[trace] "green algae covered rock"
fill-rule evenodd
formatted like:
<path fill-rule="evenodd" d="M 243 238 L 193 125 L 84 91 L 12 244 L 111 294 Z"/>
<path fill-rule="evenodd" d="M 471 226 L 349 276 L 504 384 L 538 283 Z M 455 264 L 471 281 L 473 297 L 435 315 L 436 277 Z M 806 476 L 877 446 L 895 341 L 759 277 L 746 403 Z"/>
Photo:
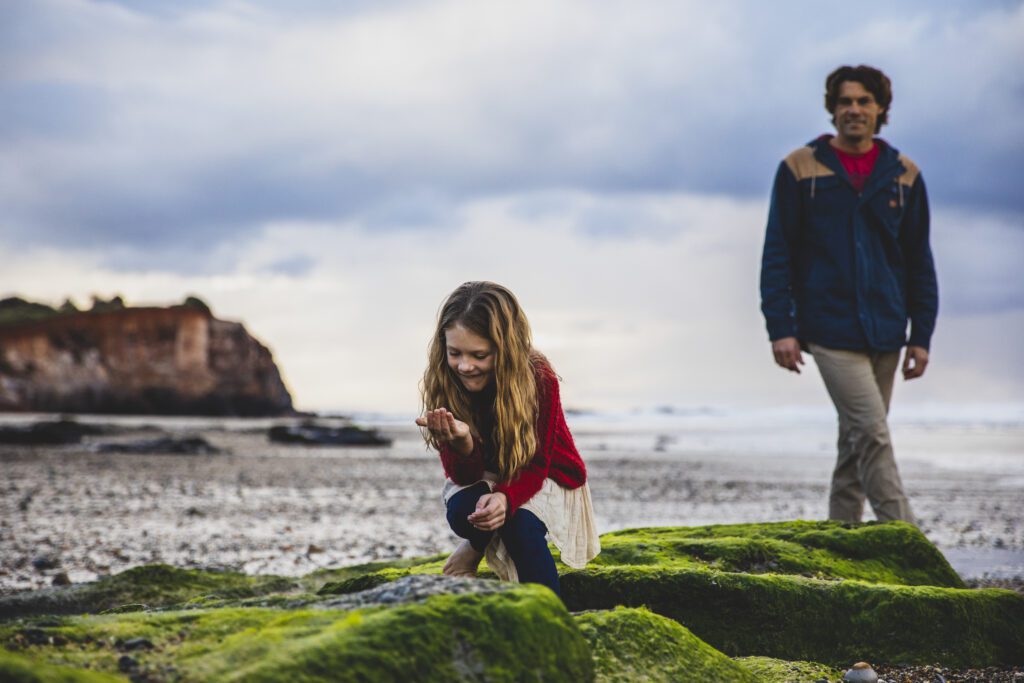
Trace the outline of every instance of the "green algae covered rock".
<path fill-rule="evenodd" d="M 323 590 L 328 585 L 339 586 L 354 579 L 391 570 L 409 570 L 405 572 L 392 572 L 390 581 L 408 574 L 440 574 L 444 563 L 449 555 L 439 554 L 431 556 L 408 558 L 386 561 L 380 561 L 345 567 L 328 569 L 319 569 L 299 579 L 300 586 L 311 592 L 323 592 L 327 594 L 339 591 Z M 384 582 L 371 580 L 374 586 Z"/>
<path fill-rule="evenodd" d="M 589 566 L 633 565 L 718 570 L 739 573 L 770 573 L 798 575 L 817 578 L 854 579 L 876 583 L 964 588 L 963 582 L 936 547 L 914 526 L 901 522 L 855 524 L 831 521 L 793 521 L 784 522 L 630 529 L 604 534 L 601 538 L 602 552 Z M 364 584 L 359 582 L 345 583 L 355 578 L 366 577 L 367 585 L 376 585 L 409 574 L 440 573 L 446 554 L 318 571 L 300 580 L 315 591 L 330 583 L 326 593 L 357 589 Z M 570 568 L 559 563 L 560 572 L 567 572 Z M 557 561 L 559 552 L 551 548 Z"/>
<path fill-rule="evenodd" d="M 620 608 L 609 611 L 585 612 L 575 616 L 576 624 L 587 640 L 593 654 L 596 679 L 599 683 L 612 683 L 694 681 L 709 683 L 754 683 L 755 677 L 745 668 L 705 643 L 676 622 L 643 609 Z"/>
<path fill-rule="evenodd" d="M 995 589 L 976 590 L 876 584 L 857 581 L 828 581 L 795 576 L 742 574 L 693 569 L 664 569 L 657 566 L 618 566 L 573 571 L 562 577 L 563 597 L 571 610 L 609 609 L 618 605 L 643 606 L 681 623 L 706 642 L 731 656 L 756 655 L 839 664 L 860 660 L 869 653 L 873 661 L 936 663 L 952 666 L 985 666 L 998 663 L 1024 664 L 1024 597 L 1013 592 Z"/>
<path fill-rule="evenodd" d="M 877 583 L 965 588 L 963 582 L 939 551 L 916 527 L 902 522 L 855 524 L 836 522 L 795 521 L 772 523 L 631 529 L 606 534 L 601 537 L 602 551 L 593 564 L 598 566 L 639 565 L 677 568 L 716 569 L 730 572 L 791 574 L 823 578 L 855 579 Z"/>
<path fill-rule="evenodd" d="M 389 567 L 336 582 L 330 582 L 321 587 L 317 595 L 331 595 L 346 594 L 370 589 L 396 580 L 411 574 L 409 568 L 393 568 Z"/>
<path fill-rule="evenodd" d="M 544 587 L 509 586 L 497 592 L 431 596 L 420 602 L 391 606 L 377 605 L 353 610 L 236 608 L 65 617 L 52 625 L 32 625 L 30 638 L 25 638 L 26 624 L 8 623 L 0 626 L 0 646 L 20 650 L 18 660 L 108 673 L 123 672 L 148 680 L 243 681 L 321 681 L 594 680 L 590 648 L 559 599 Z"/>
<path fill-rule="evenodd" d="M 204 596 L 223 599 L 237 599 L 297 590 L 298 586 L 294 580 L 275 576 L 250 576 L 235 572 L 181 569 L 161 564 L 138 567 L 89 583 L 16 594 L 0 598 L 0 619 L 29 615 L 94 613 L 132 604 L 134 609 L 181 604 Z"/>
<path fill-rule="evenodd" d="M 125 681 L 122 677 L 116 677 L 110 674 L 41 663 L 0 649 L 0 681 L 7 683 L 112 683 Z"/>
<path fill-rule="evenodd" d="M 958 667 L 1024 663 L 1024 598 L 1007 590 L 967 590 L 941 555 L 915 527 L 901 523 L 850 525 L 828 521 L 625 530 L 602 536 L 603 553 L 583 571 L 560 566 L 564 602 L 572 610 L 593 610 L 572 618 L 553 594 L 542 588 L 481 581 L 467 588 L 440 576 L 445 554 L 318 571 L 299 579 L 153 566 L 137 568 L 93 583 L 0 597 L 0 653 L 0 680 L 104 680 L 87 676 L 116 675 L 144 680 L 408 680 L 414 670 L 425 680 L 593 680 L 648 680 L 769 681 L 836 679 L 834 668 L 858 661 L 941 664 Z M 440 594 L 418 589 L 441 585 Z"/>
<path fill-rule="evenodd" d="M 788 661 L 764 657 L 742 657 L 734 660 L 754 674 L 756 680 L 762 683 L 810 683 L 822 680 L 833 681 L 842 681 L 844 671 L 818 663 L 802 661 Z"/>

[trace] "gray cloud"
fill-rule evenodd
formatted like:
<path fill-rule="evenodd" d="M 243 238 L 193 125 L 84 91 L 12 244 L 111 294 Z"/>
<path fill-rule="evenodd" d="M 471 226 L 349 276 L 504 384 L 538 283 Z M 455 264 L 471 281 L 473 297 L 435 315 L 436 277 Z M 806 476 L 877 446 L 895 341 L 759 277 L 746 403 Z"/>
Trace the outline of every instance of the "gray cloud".
<path fill-rule="evenodd" d="M 0 200 L 0 241 L 106 247 L 114 264 L 177 268 L 194 249 L 249 238 L 270 222 L 289 220 L 351 222 L 378 230 L 442 228 L 454 221 L 453 205 L 476 198 L 569 189 L 609 195 L 677 191 L 764 197 L 779 157 L 829 127 L 821 101 L 823 75 L 840 62 L 875 62 L 891 73 L 897 86 L 892 123 L 884 134 L 921 164 L 933 199 L 951 207 L 1024 215 L 1019 185 L 1024 130 L 1016 118 L 1024 99 L 1024 8 L 1019 4 L 870 3 L 808 12 L 800 5 L 674 2 L 644 4 L 424 2 L 346 5 L 312 1 L 285 10 L 275 2 L 151 4 L 42 1 L 0 7 Z M 594 236 L 663 229 L 657 221 L 632 222 L 633 216 L 609 213 L 585 220 Z"/>

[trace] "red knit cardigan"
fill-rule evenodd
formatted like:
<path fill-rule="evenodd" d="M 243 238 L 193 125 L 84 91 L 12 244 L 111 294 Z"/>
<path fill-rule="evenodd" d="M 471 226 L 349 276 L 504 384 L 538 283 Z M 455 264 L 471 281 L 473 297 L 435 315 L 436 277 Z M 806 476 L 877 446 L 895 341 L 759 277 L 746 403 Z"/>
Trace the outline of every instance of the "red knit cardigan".
<path fill-rule="evenodd" d="M 537 450 L 532 459 L 509 481 L 497 484 L 493 491 L 505 493 L 508 501 L 508 517 L 512 516 L 519 507 L 539 492 L 545 479 L 550 478 L 565 488 L 574 489 L 586 483 L 586 469 L 566 423 L 560 399 L 558 378 L 550 366 L 542 362 L 535 366 L 538 395 L 538 412 L 536 426 Z M 484 473 L 484 456 L 479 439 L 474 439 L 473 451 L 464 457 L 447 443 L 440 445 L 440 457 L 446 476 L 459 485 L 469 485 L 481 480 Z"/>

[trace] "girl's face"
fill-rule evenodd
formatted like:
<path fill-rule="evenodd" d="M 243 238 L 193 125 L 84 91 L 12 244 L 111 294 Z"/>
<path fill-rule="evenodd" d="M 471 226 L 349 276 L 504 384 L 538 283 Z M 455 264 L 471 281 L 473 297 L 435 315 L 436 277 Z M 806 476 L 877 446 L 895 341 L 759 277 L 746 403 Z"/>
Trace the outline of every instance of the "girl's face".
<path fill-rule="evenodd" d="M 466 390 L 472 392 L 479 392 L 489 384 L 494 376 L 494 346 L 490 341 L 468 330 L 457 322 L 454 326 L 445 330 L 445 335 L 448 365 L 458 377 Z"/>

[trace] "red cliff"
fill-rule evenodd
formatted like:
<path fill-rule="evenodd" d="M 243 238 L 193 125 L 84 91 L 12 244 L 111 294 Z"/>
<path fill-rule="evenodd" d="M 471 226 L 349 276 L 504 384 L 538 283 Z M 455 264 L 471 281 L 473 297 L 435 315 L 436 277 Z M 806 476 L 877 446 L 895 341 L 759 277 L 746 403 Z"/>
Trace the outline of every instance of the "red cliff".
<path fill-rule="evenodd" d="M 0 411 L 80 412 L 99 413 L 232 415 L 251 416 L 276 415 L 293 412 L 291 399 L 269 349 L 251 336 L 240 323 L 217 320 L 205 308 L 174 306 L 166 308 L 124 308 L 116 310 L 73 313 L 0 327 Z"/>

